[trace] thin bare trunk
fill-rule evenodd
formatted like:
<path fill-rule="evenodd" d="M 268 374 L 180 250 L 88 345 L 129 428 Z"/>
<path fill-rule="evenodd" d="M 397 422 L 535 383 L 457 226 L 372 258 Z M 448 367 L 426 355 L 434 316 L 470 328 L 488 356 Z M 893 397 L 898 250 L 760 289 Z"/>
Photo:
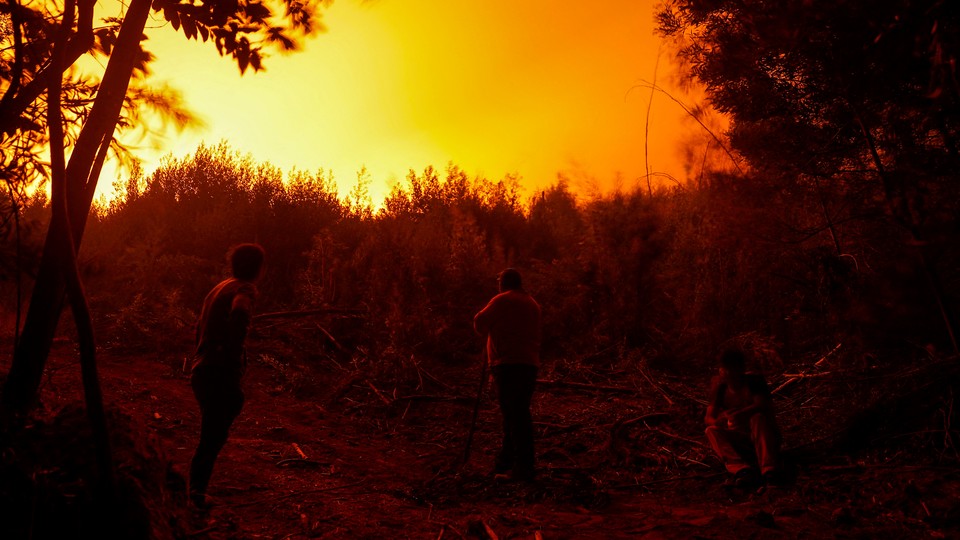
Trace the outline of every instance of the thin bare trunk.
<path fill-rule="evenodd" d="M 62 227 L 69 228 L 75 248 L 79 250 L 105 150 L 112 138 L 139 51 L 139 45 L 150 9 L 151 0 L 131 0 L 115 48 L 106 69 L 94 104 L 77 140 L 66 168 L 65 196 L 68 203 L 68 217 L 54 212 L 47 234 L 37 277 L 20 340 L 16 348 L 12 365 L 3 389 L 2 404 L 7 414 L 21 415 L 27 412 L 35 402 L 46 360 L 49 354 L 67 290 L 59 256 L 70 239 L 65 237 Z M 87 7 L 93 5 L 89 0 L 80 0 L 81 23 L 85 21 Z M 68 49 L 68 61 L 72 60 L 72 42 Z"/>
<path fill-rule="evenodd" d="M 907 231 L 910 237 L 910 243 L 916 246 L 920 266 L 937 304 L 938 310 L 955 354 L 960 354 L 960 348 L 957 337 L 957 326 L 951 310 L 947 302 L 946 297 L 939 274 L 929 260 L 924 251 L 926 243 L 919 232 L 905 196 L 893 183 L 885 168 L 875 142 L 873 135 L 860 116 L 856 113 L 856 120 L 864 137 L 873 160 L 876 171 L 883 185 L 887 204 L 892 215 Z"/>
<path fill-rule="evenodd" d="M 647 106 L 645 121 L 644 148 L 644 155 L 646 180 L 648 191 L 648 196 L 652 197 L 652 189 L 651 180 L 652 172 L 649 161 L 649 131 L 652 106 L 654 98 L 660 57 L 661 50 L 659 48 L 654 68 L 653 79 L 650 90 L 650 94 Z"/>
<path fill-rule="evenodd" d="M 61 78 L 56 78 L 50 86 L 48 93 L 48 126 L 50 137 L 51 193 L 51 204 L 53 211 L 61 216 L 61 230 L 57 232 L 62 238 L 60 258 L 62 262 L 61 268 L 67 285 L 67 293 L 77 329 L 80 354 L 81 374 L 88 417 L 91 423 L 95 453 L 101 479 L 101 486 L 109 501 L 113 496 L 113 472 L 109 438 L 96 364 L 96 351 L 92 320 L 80 277 L 71 227 L 68 226 L 68 202 L 66 196 L 66 164 L 64 154 L 64 136 L 60 108 Z M 59 72 L 63 58 L 67 37 L 73 22 L 73 1 L 68 1 L 61 31 L 52 56 L 52 64 Z"/>
<path fill-rule="evenodd" d="M 826 206 L 825 198 L 822 191 L 819 178 L 814 178 L 820 208 L 829 231 L 838 257 L 842 256 L 843 252 L 839 238 L 832 218 L 829 211 Z"/>

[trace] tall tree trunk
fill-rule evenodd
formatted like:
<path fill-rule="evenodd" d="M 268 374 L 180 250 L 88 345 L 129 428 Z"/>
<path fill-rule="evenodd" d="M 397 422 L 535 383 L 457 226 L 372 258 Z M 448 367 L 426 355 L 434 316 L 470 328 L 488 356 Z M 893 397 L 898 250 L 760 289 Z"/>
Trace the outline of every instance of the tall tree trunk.
<path fill-rule="evenodd" d="M 860 128 L 875 166 L 876 171 L 883 185 L 887 204 L 893 217 L 908 232 L 910 244 L 914 244 L 919 265 L 934 297 L 942 321 L 954 354 L 960 354 L 960 342 L 958 342 L 958 327 L 956 319 L 947 300 L 939 273 L 925 252 L 927 243 L 920 232 L 902 188 L 894 185 L 885 168 L 872 133 L 858 113 L 854 115 Z"/>
<path fill-rule="evenodd" d="M 114 49 L 107 66 L 94 104 L 77 140 L 66 169 L 66 197 L 69 213 L 69 224 L 59 211 L 53 214 L 46 238 L 39 270 L 21 335 L 15 349 L 13 361 L 0 400 L 5 414 L 24 415 L 34 405 L 44 369 L 64 303 L 66 288 L 60 254 L 71 248 L 69 235 L 65 235 L 64 231 L 72 233 L 74 247 L 79 249 L 106 149 L 112 138 L 140 49 L 139 45 L 150 10 L 151 0 L 131 0 Z"/>
<path fill-rule="evenodd" d="M 63 217 L 58 221 L 60 228 L 54 233 L 63 240 L 63 251 L 59 253 L 60 266 L 67 285 L 67 291 L 78 334 L 82 380 L 87 413 L 91 423 L 96 459 L 100 475 L 100 487 L 108 501 L 113 499 L 114 491 L 113 470 L 107 425 L 96 365 L 96 350 L 92 320 L 81 281 L 71 227 L 68 226 L 69 214 L 66 193 L 66 164 L 64 154 L 64 138 L 61 105 L 62 78 L 55 78 L 49 87 L 47 115 L 49 134 L 51 181 L 51 204 L 53 213 Z M 61 72 L 66 44 L 72 27 L 74 0 L 68 0 L 60 31 L 51 58 L 51 65 L 57 72 Z"/>

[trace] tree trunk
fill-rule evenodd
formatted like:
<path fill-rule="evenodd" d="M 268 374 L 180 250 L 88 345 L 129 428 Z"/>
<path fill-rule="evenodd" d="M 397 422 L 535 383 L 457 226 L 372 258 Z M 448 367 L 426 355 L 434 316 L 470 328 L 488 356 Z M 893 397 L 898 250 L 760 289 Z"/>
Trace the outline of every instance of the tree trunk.
<path fill-rule="evenodd" d="M 76 249 L 69 221 L 68 201 L 66 195 L 66 166 L 64 152 L 64 138 L 61 111 L 62 78 L 55 78 L 48 89 L 48 109 L 47 113 L 49 134 L 51 182 L 51 205 L 53 213 L 60 216 L 59 227 L 52 233 L 58 238 L 62 238 L 63 251 L 59 252 L 60 266 L 65 280 L 78 335 L 82 379 L 87 413 L 91 423 L 96 458 L 100 474 L 101 488 L 108 501 L 112 501 L 114 493 L 113 469 L 108 430 L 96 366 L 96 350 L 92 320 L 77 265 Z M 58 73 L 62 71 L 64 51 L 73 21 L 74 0 L 68 0 L 60 32 L 51 57 L 51 65 Z"/>
<path fill-rule="evenodd" d="M 903 190 L 900 186 L 895 186 L 885 168 L 872 134 L 870 130 L 859 115 L 855 113 L 855 117 L 863 135 L 874 164 L 877 173 L 882 183 L 889 210 L 895 221 L 905 228 L 909 236 L 910 243 L 916 246 L 918 262 L 937 304 L 938 311 L 955 355 L 960 353 L 960 343 L 958 343 L 958 326 L 947 300 L 939 274 L 924 252 L 926 248 L 926 242 L 918 228 Z"/>
<path fill-rule="evenodd" d="M 60 254 L 71 248 L 69 235 L 65 235 L 64 231 L 72 233 L 75 247 L 79 249 L 106 148 L 112 138 L 139 51 L 139 45 L 150 9 L 151 0 L 132 0 L 123 22 L 116 46 L 105 71 L 96 100 L 78 137 L 66 169 L 66 194 L 70 224 L 58 213 L 54 213 L 47 234 L 38 273 L 20 340 L 16 345 L 13 361 L 0 400 L 4 414 L 20 416 L 28 412 L 35 402 L 44 369 L 64 303 L 66 288 Z"/>

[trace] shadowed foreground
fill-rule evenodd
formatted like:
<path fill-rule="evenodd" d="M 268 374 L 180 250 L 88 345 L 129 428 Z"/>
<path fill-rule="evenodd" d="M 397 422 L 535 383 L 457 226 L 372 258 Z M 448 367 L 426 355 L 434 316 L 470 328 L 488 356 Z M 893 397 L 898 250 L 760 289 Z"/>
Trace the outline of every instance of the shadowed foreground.
<path fill-rule="evenodd" d="M 699 427 L 696 381 L 666 380 L 657 389 L 600 383 L 541 384 L 539 402 L 534 410 L 542 475 L 536 484 L 495 483 L 488 474 L 497 445 L 499 415 L 489 396 L 482 408 L 472 461 L 458 474 L 457 470 L 468 425 L 475 365 L 452 366 L 442 372 L 423 372 L 423 385 L 416 394 L 395 393 L 341 366 L 296 366 L 265 354 L 254 357 L 246 381 L 247 405 L 222 453 L 209 491 L 215 505 L 207 514 L 187 510 L 184 479 L 200 423 L 181 358 L 106 354 L 102 367 L 121 479 L 130 489 L 129 537 L 142 537 L 148 526 L 156 538 L 362 538 L 366 537 L 467 538 L 565 538 L 690 537 L 723 538 L 800 536 L 950 536 L 960 532 L 960 469 L 935 465 L 937 456 L 901 437 L 857 458 L 793 451 L 797 479 L 789 485 L 754 494 L 725 491 L 721 467 L 706 448 Z M 41 421 L 24 432 L 35 440 L 36 456 L 18 462 L 36 464 L 35 492 L 62 495 L 25 501 L 11 484 L 1 492 L 7 511 L 4 527 L 24 523 L 26 515 L 90 524 L 92 518 L 69 512 L 85 496 L 81 476 L 94 470 L 88 444 L 70 428 L 86 426 L 76 409 L 76 367 L 65 348 L 56 351 L 43 392 L 43 414 L 61 413 L 55 429 L 45 430 Z M 556 381 L 558 366 L 544 378 Z"/>

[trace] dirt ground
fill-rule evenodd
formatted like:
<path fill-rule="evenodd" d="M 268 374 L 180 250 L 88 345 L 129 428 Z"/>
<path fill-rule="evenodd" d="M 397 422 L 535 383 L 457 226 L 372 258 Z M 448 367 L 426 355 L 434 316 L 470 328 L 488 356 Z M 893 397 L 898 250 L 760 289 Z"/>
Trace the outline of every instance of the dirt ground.
<path fill-rule="evenodd" d="M 917 456 L 888 449 L 857 458 L 837 457 L 795 461 L 790 483 L 750 494 L 723 488 L 724 473 L 699 432 L 702 409 L 696 398 L 702 388 L 677 382 L 680 393 L 653 386 L 633 389 L 609 384 L 543 384 L 538 390 L 534 411 L 540 476 L 533 485 L 496 481 L 488 474 L 498 442 L 499 415 L 489 388 L 481 410 L 471 458 L 465 468 L 460 465 L 475 396 L 477 365 L 461 365 L 433 373 L 414 365 L 421 383 L 409 392 L 380 387 L 347 365 L 332 361 L 304 369 L 264 353 L 253 356 L 245 379 L 246 405 L 219 460 L 209 491 L 215 504 L 207 513 L 184 511 L 186 523 L 176 536 L 216 539 L 383 538 L 793 538 L 958 537 L 960 530 L 960 469 L 939 464 L 935 456 Z M 100 355 L 100 369 L 107 406 L 129 415 L 156 443 L 175 472 L 185 476 L 198 433 L 199 416 L 180 354 L 105 352 Z M 42 390 L 43 411 L 52 412 L 78 397 L 79 371 L 69 345 L 61 342 L 52 357 Z"/>

